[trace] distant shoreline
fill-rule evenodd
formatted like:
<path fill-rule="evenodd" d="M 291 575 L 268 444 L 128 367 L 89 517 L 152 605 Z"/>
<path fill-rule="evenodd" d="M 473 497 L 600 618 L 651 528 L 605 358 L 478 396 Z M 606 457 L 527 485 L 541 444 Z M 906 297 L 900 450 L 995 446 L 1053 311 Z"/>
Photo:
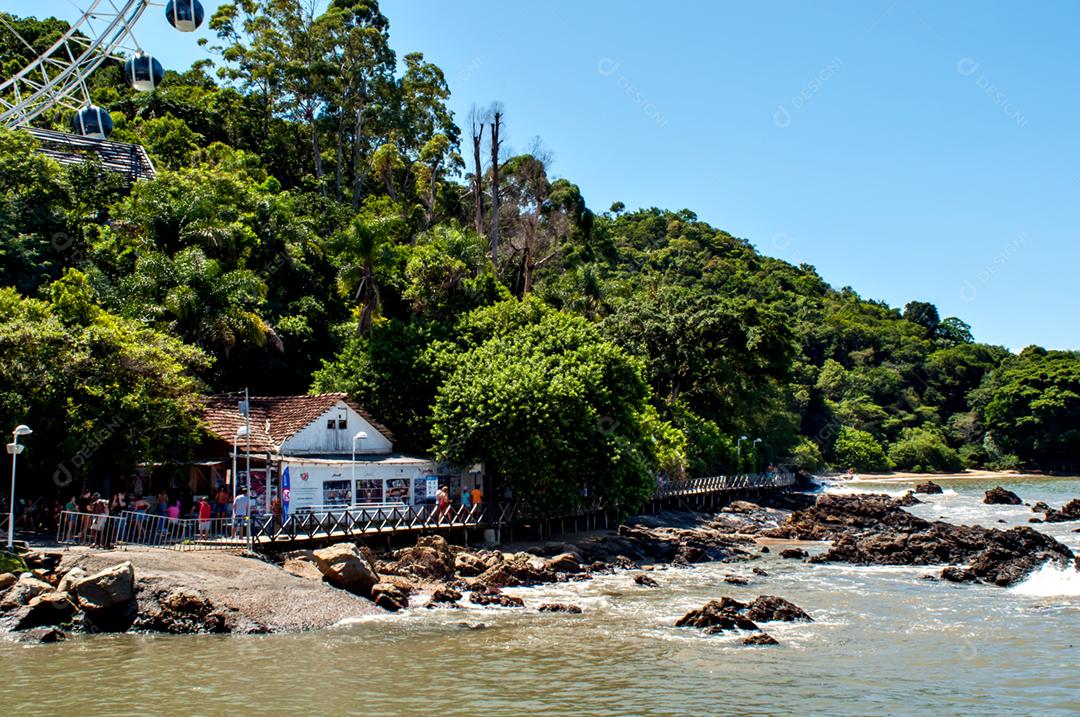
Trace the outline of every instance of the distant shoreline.
<path fill-rule="evenodd" d="M 921 473 L 901 472 L 879 473 L 859 473 L 849 479 L 843 474 L 822 475 L 815 477 L 835 481 L 855 483 L 905 482 L 931 480 L 980 480 L 993 479 L 1018 480 L 1043 479 L 1050 480 L 1079 480 L 1080 476 L 1052 475 L 1037 473 L 1026 473 L 1014 471 L 994 471 L 970 470 L 960 473 Z"/>

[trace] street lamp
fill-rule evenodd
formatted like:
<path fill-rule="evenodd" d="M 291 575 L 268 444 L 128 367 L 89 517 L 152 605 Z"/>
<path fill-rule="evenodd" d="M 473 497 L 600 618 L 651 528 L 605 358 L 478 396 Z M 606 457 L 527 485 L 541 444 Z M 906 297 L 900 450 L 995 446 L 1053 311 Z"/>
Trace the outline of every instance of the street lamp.
<path fill-rule="evenodd" d="M 16 470 L 17 455 L 23 451 L 26 446 L 18 444 L 18 437 L 32 434 L 32 429 L 25 425 L 20 424 L 13 431 L 13 442 L 7 445 L 7 451 L 12 457 L 12 470 L 11 487 L 9 501 L 9 517 L 7 541 L 7 549 L 13 549 L 13 543 L 15 500 Z"/>
<path fill-rule="evenodd" d="M 757 445 L 763 442 L 763 439 L 759 437 L 754 439 L 753 443 L 754 453 L 754 468 L 756 468 L 758 464 L 758 460 Z"/>
<path fill-rule="evenodd" d="M 238 479 L 237 468 L 237 461 L 238 443 L 240 439 L 247 436 L 248 432 L 246 425 L 241 425 L 236 430 L 233 443 L 232 464 L 232 498 L 235 505 L 235 498 L 236 500 Z"/>
<path fill-rule="evenodd" d="M 741 461 L 741 442 L 748 440 L 747 436 L 743 435 L 738 438 L 737 443 L 737 471 L 741 471 L 742 466 Z"/>
<path fill-rule="evenodd" d="M 365 431 L 360 431 L 353 436 L 352 441 L 352 462 L 351 466 L 352 488 L 354 492 L 356 489 L 355 463 L 356 459 L 356 446 L 358 441 L 366 440 L 368 436 Z"/>

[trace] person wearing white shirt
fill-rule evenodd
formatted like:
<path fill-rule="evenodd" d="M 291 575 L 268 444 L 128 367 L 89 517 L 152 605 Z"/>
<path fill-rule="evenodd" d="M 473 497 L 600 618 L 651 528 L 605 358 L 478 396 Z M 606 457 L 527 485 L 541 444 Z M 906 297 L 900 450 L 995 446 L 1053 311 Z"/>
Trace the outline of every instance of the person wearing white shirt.
<path fill-rule="evenodd" d="M 246 488 L 241 488 L 233 502 L 233 529 L 234 537 L 238 537 L 240 530 L 247 518 L 250 504 Z"/>

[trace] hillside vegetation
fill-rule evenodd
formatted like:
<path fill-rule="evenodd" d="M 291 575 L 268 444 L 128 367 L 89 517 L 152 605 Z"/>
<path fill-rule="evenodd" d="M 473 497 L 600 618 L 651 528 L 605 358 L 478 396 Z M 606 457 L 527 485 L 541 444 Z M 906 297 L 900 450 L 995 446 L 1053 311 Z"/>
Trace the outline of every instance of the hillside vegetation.
<path fill-rule="evenodd" d="M 1080 462 L 1080 354 L 1029 347 L 1018 355 L 975 341 L 967 324 L 915 299 L 901 310 L 830 285 L 810 265 L 795 266 L 760 254 L 750 242 L 708 225 L 689 210 L 590 208 L 572 179 L 556 177 L 542 143 L 514 152 L 505 138 L 514 109 L 492 104 L 459 121 L 448 109 L 444 73 L 418 53 L 398 56 L 389 43 L 389 23 L 373 0 L 335 0 L 321 16 L 305 16 L 301 2 L 227 2 L 210 21 L 218 37 L 208 58 L 144 95 L 126 89 L 116 65 L 98 71 L 91 91 L 114 114 L 116 140 L 142 143 L 156 162 L 158 178 L 133 185 L 92 165 L 64 168 L 35 152 L 32 138 L 19 131 L 0 135 L 0 426 L 30 423 L 36 430 L 24 460 L 43 491 L 60 467 L 75 480 L 125 472 L 141 461 L 182 460 L 199 436 L 192 404 L 198 393 L 250 389 L 257 394 L 346 390 L 395 431 L 402 451 L 427 452 L 462 466 L 482 461 L 515 491 L 552 510 L 598 496 L 629 507 L 649 494 L 659 471 L 675 476 L 750 470 L 783 460 L 809 469 L 952 471 L 965 467 L 1053 466 Z M 46 43 L 60 23 L 10 18 L 32 43 Z M 21 47 L 0 45 L 0 65 L 19 67 Z M 66 129 L 71 115 L 56 111 L 45 122 Z"/>

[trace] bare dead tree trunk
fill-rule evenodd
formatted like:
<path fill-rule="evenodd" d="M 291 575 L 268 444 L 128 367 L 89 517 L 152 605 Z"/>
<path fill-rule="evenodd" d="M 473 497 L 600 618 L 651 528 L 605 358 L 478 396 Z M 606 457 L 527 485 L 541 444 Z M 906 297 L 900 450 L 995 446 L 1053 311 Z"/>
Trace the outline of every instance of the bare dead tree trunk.
<path fill-rule="evenodd" d="M 491 257 L 493 264 L 497 263 L 498 256 L 499 234 L 499 154 L 501 142 L 500 135 L 503 113 L 501 106 L 497 103 L 492 106 L 491 115 L 491 131 L 492 211 L 491 232 L 489 238 Z"/>
<path fill-rule="evenodd" d="M 344 155 L 345 114 L 343 110 L 337 126 L 336 149 L 335 186 L 335 200 L 341 201 L 342 197 L 343 171 Z"/>
<path fill-rule="evenodd" d="M 482 139 L 484 128 L 484 124 L 475 105 L 470 109 L 470 118 L 474 168 L 472 183 L 474 211 L 474 228 L 477 234 L 482 236 L 484 232 L 483 219 L 483 185 L 481 150 Z"/>

